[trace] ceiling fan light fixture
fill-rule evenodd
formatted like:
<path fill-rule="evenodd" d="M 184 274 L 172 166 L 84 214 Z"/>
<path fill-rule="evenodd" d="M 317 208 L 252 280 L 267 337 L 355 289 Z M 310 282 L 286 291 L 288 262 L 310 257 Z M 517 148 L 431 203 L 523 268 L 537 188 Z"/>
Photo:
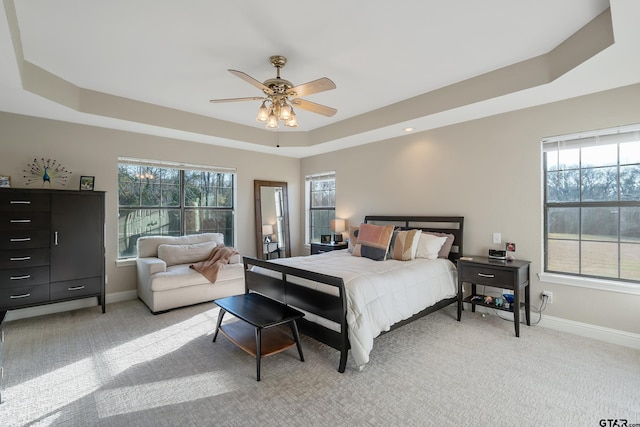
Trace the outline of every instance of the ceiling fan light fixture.
<path fill-rule="evenodd" d="M 267 108 L 265 104 L 266 102 L 267 101 L 263 101 L 260 108 L 259 109 L 258 114 L 256 118 L 256 121 L 262 122 L 266 122 L 268 118 L 269 113 Z"/>
<path fill-rule="evenodd" d="M 289 120 L 291 113 L 291 108 L 287 103 L 285 99 L 282 99 L 282 104 L 280 108 L 279 120 L 283 121 L 285 122 Z"/>
<path fill-rule="evenodd" d="M 291 111 L 290 114 L 289 118 L 285 121 L 285 126 L 288 127 L 298 127 L 298 125 L 295 113 L 294 114 L 293 108 L 290 108 Z"/>
<path fill-rule="evenodd" d="M 277 117 L 275 113 L 272 109 L 268 117 L 266 125 L 267 128 L 278 128 L 278 121 Z"/>
<path fill-rule="evenodd" d="M 265 124 L 267 128 L 278 129 L 278 121 L 283 122 L 286 127 L 298 127 L 297 119 L 293 110 L 293 104 L 302 109 L 329 117 L 336 115 L 336 109 L 305 100 L 297 97 L 305 96 L 337 88 L 335 83 L 328 78 L 324 77 L 299 85 L 294 85 L 289 81 L 280 77 L 280 71 L 287 61 L 286 57 L 279 55 L 269 57 L 270 62 L 277 70 L 276 77 L 261 82 L 241 71 L 231 69 L 227 70 L 234 75 L 262 91 L 262 96 L 247 97 L 239 98 L 211 99 L 210 102 L 217 103 L 261 100 L 261 105 L 255 120 Z"/>

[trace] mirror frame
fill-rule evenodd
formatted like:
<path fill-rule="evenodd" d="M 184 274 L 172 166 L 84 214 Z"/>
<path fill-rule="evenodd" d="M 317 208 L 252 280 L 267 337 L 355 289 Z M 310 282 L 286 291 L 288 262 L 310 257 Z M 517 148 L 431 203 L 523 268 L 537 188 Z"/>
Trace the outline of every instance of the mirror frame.
<path fill-rule="evenodd" d="M 262 220 L 261 197 L 261 191 L 262 187 L 281 187 L 283 196 L 284 234 L 284 238 L 285 250 L 284 257 L 291 257 L 290 236 L 288 201 L 288 193 L 287 182 L 270 181 L 258 180 L 254 180 L 254 195 L 255 217 L 255 224 L 256 248 L 257 258 L 261 259 L 265 259 L 265 256 L 262 250 L 263 245 L 262 232 Z"/>

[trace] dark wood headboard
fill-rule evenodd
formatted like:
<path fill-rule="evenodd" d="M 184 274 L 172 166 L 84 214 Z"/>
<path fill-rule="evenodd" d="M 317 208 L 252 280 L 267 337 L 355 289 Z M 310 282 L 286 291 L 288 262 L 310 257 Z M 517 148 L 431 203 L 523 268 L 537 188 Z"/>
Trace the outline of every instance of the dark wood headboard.
<path fill-rule="evenodd" d="M 394 225 L 403 229 L 419 229 L 426 231 L 445 233 L 449 233 L 454 235 L 454 240 L 452 249 L 449 255 L 451 261 L 455 262 L 463 255 L 463 235 L 464 217 L 460 216 L 400 216 L 378 215 L 366 215 L 364 222 L 379 225 Z"/>

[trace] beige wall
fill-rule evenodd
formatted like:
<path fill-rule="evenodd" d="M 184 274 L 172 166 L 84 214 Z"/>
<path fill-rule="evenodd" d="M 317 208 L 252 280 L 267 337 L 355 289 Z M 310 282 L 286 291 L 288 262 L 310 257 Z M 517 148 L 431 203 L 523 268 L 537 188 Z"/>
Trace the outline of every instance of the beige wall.
<path fill-rule="evenodd" d="M 540 282 L 537 276 L 543 269 L 542 236 L 541 141 L 543 137 L 640 122 L 640 84 L 629 87 L 464 123 L 303 159 L 301 163 L 301 181 L 307 174 L 325 171 L 330 164 L 336 170 L 336 216 L 348 219 L 349 224 L 356 225 L 368 214 L 461 215 L 465 217 L 465 255 L 482 254 L 497 246 L 492 244 L 492 232 L 501 232 L 503 240 L 517 243 L 516 258 L 531 260 L 531 293 L 534 306 L 540 303 L 539 295 L 543 289 L 554 291 L 554 303 L 544 312 L 551 316 L 640 334 L 640 296 L 580 288 Z"/>
<path fill-rule="evenodd" d="M 35 118 L 5 113 L 0 113 L 0 174 L 12 176 L 12 187 L 25 187 L 22 170 L 36 157 L 56 159 L 72 172 L 68 189 L 78 189 L 80 175 L 95 176 L 95 190 L 106 191 L 106 269 L 108 280 L 106 290 L 107 294 L 135 289 L 135 266 L 116 267 L 117 245 L 117 158 L 123 156 L 237 168 L 238 179 L 236 220 L 237 228 L 236 245 L 241 253 L 256 256 L 253 184 L 253 179 L 283 181 L 289 182 L 289 202 L 293 213 L 300 210 L 299 159 L 295 159 L 184 141 L 174 140 L 145 135 Z M 291 219 L 292 228 L 299 229 L 299 218 L 295 214 Z M 295 233 L 292 238 L 292 248 L 301 246 Z"/>
<path fill-rule="evenodd" d="M 96 190 L 107 191 L 107 294 L 136 289 L 134 267 L 116 267 L 117 217 L 117 156 L 127 156 L 238 168 L 237 246 L 242 253 L 254 255 L 253 179 L 288 181 L 293 255 L 301 254 L 304 232 L 304 176 L 310 173 L 328 171 L 328 165 L 337 172 L 337 215 L 357 225 L 366 214 L 433 214 L 465 216 L 465 254 L 484 254 L 491 245 L 492 232 L 502 232 L 503 241 L 517 242 L 517 258 L 532 260 L 532 294 L 535 305 L 543 288 L 554 292 L 554 302 L 545 313 L 555 317 L 640 334 L 640 296 L 586 289 L 540 282 L 537 277 L 542 268 L 542 233 L 540 143 L 542 137 L 640 122 L 640 84 L 624 88 L 397 138 L 300 160 L 220 147 L 4 113 L 0 113 L 0 174 L 13 175 L 13 187 L 23 187 L 22 170 L 34 157 L 56 158 L 73 172 L 69 188 L 77 189 L 80 175 L 96 175 Z"/>

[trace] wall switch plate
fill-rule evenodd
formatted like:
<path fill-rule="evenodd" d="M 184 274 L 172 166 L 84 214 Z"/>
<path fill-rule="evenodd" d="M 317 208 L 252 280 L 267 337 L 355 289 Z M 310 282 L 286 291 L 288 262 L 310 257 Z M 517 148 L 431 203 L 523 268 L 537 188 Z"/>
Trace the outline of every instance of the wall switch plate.
<path fill-rule="evenodd" d="M 500 244 L 501 242 L 501 233 L 497 232 L 494 232 L 493 235 L 493 243 L 496 244 Z"/>

